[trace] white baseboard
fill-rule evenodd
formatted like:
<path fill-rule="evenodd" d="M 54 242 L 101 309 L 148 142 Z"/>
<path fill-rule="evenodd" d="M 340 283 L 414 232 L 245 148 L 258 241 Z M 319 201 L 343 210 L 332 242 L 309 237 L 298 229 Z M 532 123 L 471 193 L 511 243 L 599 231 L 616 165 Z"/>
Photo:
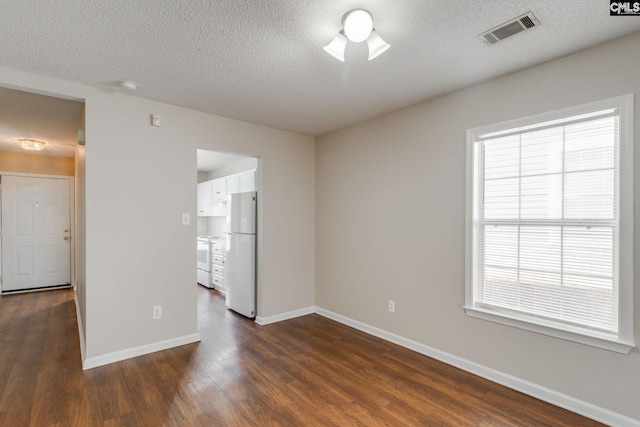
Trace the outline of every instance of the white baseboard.
<path fill-rule="evenodd" d="M 611 426 L 628 427 L 640 427 L 640 421 L 558 392 L 542 386 L 510 375 L 442 351 L 378 328 L 316 306 L 315 312 L 320 315 L 385 340 L 417 352 L 510 388 L 568 410 Z"/>
<path fill-rule="evenodd" d="M 192 343 L 201 341 L 199 333 L 193 334 L 162 341 L 124 350 L 85 359 L 83 358 L 83 370 L 87 370 L 93 368 L 124 360 L 135 357 Z"/>
<path fill-rule="evenodd" d="M 83 366 L 84 370 L 85 352 L 85 344 L 83 326 L 81 320 L 81 313 L 79 307 L 79 302 L 77 296 L 74 289 L 74 299 L 76 312 L 76 316 L 78 325 L 79 337 L 81 355 L 81 359 Z"/>
<path fill-rule="evenodd" d="M 312 306 L 292 311 L 271 316 L 261 317 L 263 316 L 256 316 L 255 322 L 260 325 L 265 325 L 282 321 L 315 313 L 317 308 Z"/>

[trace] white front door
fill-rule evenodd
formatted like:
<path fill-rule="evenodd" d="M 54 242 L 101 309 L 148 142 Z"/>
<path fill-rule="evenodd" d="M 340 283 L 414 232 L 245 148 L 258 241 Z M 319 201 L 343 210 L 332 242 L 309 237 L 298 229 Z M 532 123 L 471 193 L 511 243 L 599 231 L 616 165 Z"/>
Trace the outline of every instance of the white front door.
<path fill-rule="evenodd" d="M 2 193 L 2 292 L 31 289 L 70 284 L 70 259 L 71 249 L 70 240 L 69 181 L 65 179 L 12 176 L 3 175 L 1 179 Z"/>

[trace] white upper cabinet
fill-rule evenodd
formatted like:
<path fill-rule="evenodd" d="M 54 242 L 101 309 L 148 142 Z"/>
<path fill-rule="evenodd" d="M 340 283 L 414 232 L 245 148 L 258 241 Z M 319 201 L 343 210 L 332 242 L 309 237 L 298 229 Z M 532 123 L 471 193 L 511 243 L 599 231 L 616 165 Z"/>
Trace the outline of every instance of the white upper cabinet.
<path fill-rule="evenodd" d="M 226 216 L 226 199 L 228 194 L 232 194 L 252 191 L 256 191 L 256 170 L 250 170 L 245 172 L 240 173 L 199 183 L 197 189 L 197 202 L 198 216 Z"/>
<path fill-rule="evenodd" d="M 232 175 L 227 176 L 227 193 L 232 194 L 245 192 L 256 191 L 256 186 L 255 182 L 256 170 L 250 170 L 244 172 Z"/>
<path fill-rule="evenodd" d="M 227 193 L 226 182 L 226 177 L 216 179 L 203 182 L 198 184 L 197 189 L 197 202 L 198 216 L 226 216 L 226 197 Z"/>
<path fill-rule="evenodd" d="M 239 191 L 242 192 L 256 191 L 256 170 L 251 170 L 238 174 L 240 183 L 239 185 L 240 189 Z"/>
<path fill-rule="evenodd" d="M 239 193 L 240 191 L 240 175 L 238 174 L 233 174 L 235 175 L 230 175 L 226 177 L 226 182 L 227 194 L 232 194 Z"/>
<path fill-rule="evenodd" d="M 216 201 L 226 200 L 227 192 L 227 181 L 226 177 L 215 179 L 211 181 L 211 188 L 213 200 Z"/>
<path fill-rule="evenodd" d="M 212 184 L 212 181 L 205 181 L 207 182 L 198 183 L 197 188 L 197 216 L 212 216 L 213 214 Z"/>

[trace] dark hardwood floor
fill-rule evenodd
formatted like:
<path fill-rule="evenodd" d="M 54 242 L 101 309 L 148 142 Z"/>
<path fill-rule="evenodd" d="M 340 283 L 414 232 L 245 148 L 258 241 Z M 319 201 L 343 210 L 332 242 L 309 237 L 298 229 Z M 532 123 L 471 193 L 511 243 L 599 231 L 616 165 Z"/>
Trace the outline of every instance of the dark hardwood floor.
<path fill-rule="evenodd" d="M 223 296 L 200 287 L 198 304 L 201 342 L 132 359 L 85 371 L 81 369 L 77 323 L 72 290 L 61 290 L 0 297 L 0 426 L 385 426 L 595 426 L 601 424 L 513 391 L 457 369 L 316 315 L 312 315 L 261 327 L 225 309 Z"/>

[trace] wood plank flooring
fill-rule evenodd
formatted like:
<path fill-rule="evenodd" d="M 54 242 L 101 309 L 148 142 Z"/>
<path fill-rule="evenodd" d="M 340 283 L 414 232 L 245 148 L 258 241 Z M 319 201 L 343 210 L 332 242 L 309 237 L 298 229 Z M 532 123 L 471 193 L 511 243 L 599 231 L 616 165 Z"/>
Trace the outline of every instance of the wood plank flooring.
<path fill-rule="evenodd" d="M 457 369 L 316 315 L 311 315 L 262 327 L 227 310 L 222 296 L 199 286 L 198 306 L 201 342 L 132 359 L 85 371 L 81 369 L 77 323 L 72 290 L 60 290 L 27 294 L 0 296 L 0 426 L 288 426 L 597 426 L 601 424 L 513 391 Z"/>

